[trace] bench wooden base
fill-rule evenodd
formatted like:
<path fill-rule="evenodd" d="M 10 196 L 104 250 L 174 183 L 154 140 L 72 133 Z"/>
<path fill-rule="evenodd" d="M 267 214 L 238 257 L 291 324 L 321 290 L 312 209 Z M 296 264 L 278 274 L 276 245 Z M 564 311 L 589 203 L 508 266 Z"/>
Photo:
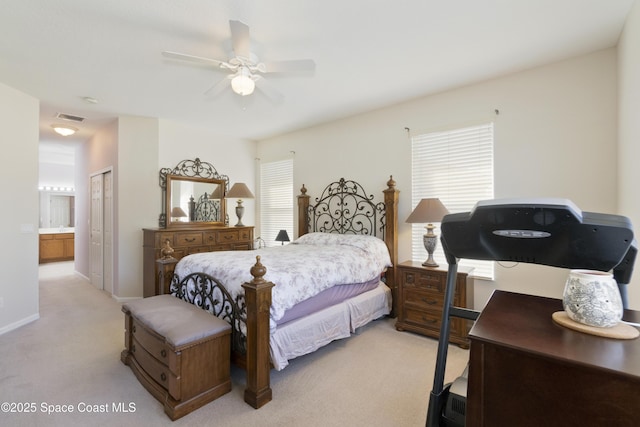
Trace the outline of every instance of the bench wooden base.
<path fill-rule="evenodd" d="M 193 314 L 205 315 L 205 325 L 211 322 L 213 334 L 204 337 L 175 345 L 155 329 L 148 319 L 137 318 L 136 311 L 141 305 L 126 304 L 122 307 L 125 314 L 125 349 L 121 354 L 121 361 L 130 367 L 142 385 L 158 400 L 164 405 L 165 412 L 173 421 L 210 402 L 231 390 L 230 365 L 230 346 L 231 336 L 230 325 L 194 306 L 171 296 L 165 295 L 138 301 L 143 303 L 154 298 L 164 298 L 163 303 L 170 302 L 171 315 L 178 325 L 181 317 L 187 322 L 193 322 Z M 153 300 L 144 306 L 152 306 Z M 172 301 L 166 298 L 173 298 L 177 304 Z M 180 315 L 184 309 L 184 316 Z"/>

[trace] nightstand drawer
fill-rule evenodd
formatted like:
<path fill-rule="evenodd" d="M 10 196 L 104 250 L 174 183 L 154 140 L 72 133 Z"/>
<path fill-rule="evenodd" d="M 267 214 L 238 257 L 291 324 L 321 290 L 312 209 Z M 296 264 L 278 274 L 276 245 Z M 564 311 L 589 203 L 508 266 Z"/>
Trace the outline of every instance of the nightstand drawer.
<path fill-rule="evenodd" d="M 406 307 L 404 311 L 405 311 L 405 321 L 408 323 L 412 323 L 423 328 L 429 329 L 439 333 L 440 329 L 441 319 L 441 313 L 437 312 L 413 309 Z"/>
<path fill-rule="evenodd" d="M 426 310 L 434 310 L 438 312 L 442 311 L 444 300 L 444 294 L 435 292 L 424 291 L 419 289 L 405 288 L 404 291 L 404 303 L 408 306 L 412 306 L 415 308 Z"/>
<path fill-rule="evenodd" d="M 444 290 L 446 283 L 446 276 L 441 273 L 432 272 L 426 269 L 423 271 L 419 271 L 411 270 L 413 271 L 402 270 L 402 280 L 404 286 L 411 286 L 431 290 L 442 293 Z"/>

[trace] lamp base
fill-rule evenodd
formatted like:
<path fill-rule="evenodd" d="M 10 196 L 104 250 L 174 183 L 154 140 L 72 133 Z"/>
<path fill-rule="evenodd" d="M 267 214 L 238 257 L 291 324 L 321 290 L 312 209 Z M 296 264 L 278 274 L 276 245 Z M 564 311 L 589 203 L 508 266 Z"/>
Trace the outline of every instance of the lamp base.
<path fill-rule="evenodd" d="M 437 236 L 433 232 L 434 227 L 431 223 L 427 227 L 428 232 L 423 235 L 423 243 L 428 254 L 428 258 L 422 265 L 426 267 L 438 267 L 440 264 L 436 263 L 433 257 L 433 253 L 436 247 L 437 243 Z"/>
<path fill-rule="evenodd" d="M 244 227 L 244 225 L 242 222 L 242 217 L 244 213 L 244 206 L 242 206 L 241 201 L 238 201 L 238 204 L 235 209 L 236 214 L 238 218 L 238 221 L 236 225 L 234 226 L 239 227 Z"/>
<path fill-rule="evenodd" d="M 428 258 L 423 264 L 422 262 L 422 266 L 436 268 L 434 267 L 439 267 L 439 264 L 435 262 L 432 258 Z"/>

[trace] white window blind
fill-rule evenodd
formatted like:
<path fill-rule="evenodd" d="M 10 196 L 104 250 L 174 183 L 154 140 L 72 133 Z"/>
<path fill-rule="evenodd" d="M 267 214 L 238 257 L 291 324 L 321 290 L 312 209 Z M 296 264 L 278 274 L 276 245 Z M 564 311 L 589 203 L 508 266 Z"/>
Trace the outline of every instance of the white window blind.
<path fill-rule="evenodd" d="M 260 167 L 260 236 L 264 241 L 267 246 L 272 246 L 279 245 L 282 243 L 274 241 L 280 230 L 286 230 L 290 239 L 293 239 L 293 159 L 264 163 Z"/>
<path fill-rule="evenodd" d="M 478 201 L 494 198 L 493 169 L 493 122 L 479 125 L 412 136 L 412 210 L 422 198 L 438 197 L 450 213 L 469 212 Z M 423 236 L 426 231 L 425 224 L 412 224 L 412 260 L 423 262 L 428 257 L 423 242 Z M 494 279 L 494 262 L 461 259 L 459 265 L 475 268 L 471 275 L 490 279 Z M 433 257 L 441 267 L 447 268 L 447 263 L 439 240 Z M 434 233 L 440 236 L 439 223 Z"/>

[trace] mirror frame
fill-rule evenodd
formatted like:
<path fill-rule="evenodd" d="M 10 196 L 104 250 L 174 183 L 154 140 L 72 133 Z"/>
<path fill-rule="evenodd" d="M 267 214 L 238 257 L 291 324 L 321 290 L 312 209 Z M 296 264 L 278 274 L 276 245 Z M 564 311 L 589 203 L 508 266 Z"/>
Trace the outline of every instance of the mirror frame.
<path fill-rule="evenodd" d="M 228 217 L 226 209 L 226 199 L 224 198 L 228 190 L 229 184 L 229 178 L 225 175 L 219 174 L 213 165 L 207 162 L 202 162 L 198 157 L 194 160 L 182 160 L 175 168 L 165 168 L 161 169 L 159 174 L 160 184 L 162 191 L 162 209 L 159 220 L 160 228 L 200 227 L 217 226 L 224 226 L 228 224 Z M 169 219 L 171 198 L 171 187 L 170 185 L 172 180 L 188 181 L 202 183 L 218 184 L 222 186 L 223 192 L 220 207 L 220 221 L 199 221 L 177 222 L 172 223 Z"/>

